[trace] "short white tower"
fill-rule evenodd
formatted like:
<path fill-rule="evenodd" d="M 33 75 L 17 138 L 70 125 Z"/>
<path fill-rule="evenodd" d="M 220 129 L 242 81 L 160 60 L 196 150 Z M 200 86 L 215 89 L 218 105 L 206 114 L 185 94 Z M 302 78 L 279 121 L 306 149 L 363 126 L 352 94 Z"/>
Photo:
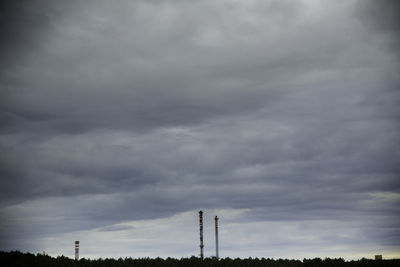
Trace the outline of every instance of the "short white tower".
<path fill-rule="evenodd" d="M 79 241 L 75 241 L 75 260 L 79 260 L 79 246 L 80 242 Z"/>

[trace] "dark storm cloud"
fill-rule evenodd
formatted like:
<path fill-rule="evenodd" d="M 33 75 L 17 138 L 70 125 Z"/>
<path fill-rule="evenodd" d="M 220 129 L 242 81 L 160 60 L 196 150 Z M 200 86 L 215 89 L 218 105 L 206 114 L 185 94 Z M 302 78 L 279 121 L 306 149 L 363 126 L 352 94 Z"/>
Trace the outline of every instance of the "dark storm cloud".
<path fill-rule="evenodd" d="M 10 3 L 2 7 L 0 30 L 6 41 L 2 43 L 0 71 L 1 93 L 1 185 L 2 248 L 25 246 L 24 239 L 98 228 L 105 232 L 132 229 L 112 225 L 123 221 L 156 219 L 195 209 L 247 209 L 243 221 L 258 222 L 343 220 L 362 228 L 365 239 L 354 238 L 350 243 L 369 242 L 398 246 L 396 229 L 399 219 L 399 94 L 398 61 L 392 48 L 398 29 L 390 7 L 396 4 L 387 0 L 380 9 L 386 18 L 374 12 L 374 2 L 321 3 L 309 1 L 205 1 L 200 3 L 187 1 L 77 1 L 62 4 L 54 1 Z M 342 238 L 326 236 L 326 242 L 344 242 Z"/>
<path fill-rule="evenodd" d="M 233 25 L 227 24 L 239 10 L 234 6 L 222 13 L 212 12 L 205 22 L 195 5 L 177 6 L 171 3 L 153 4 L 139 1 L 127 4 L 128 8 L 124 8 L 123 2 L 111 6 L 106 3 L 94 6 L 89 2 L 81 3 L 68 14 L 58 14 L 59 19 L 50 8 L 47 15 L 52 18 L 51 28 L 45 31 L 51 37 L 42 39 L 39 33 L 35 41 L 42 49 L 37 51 L 27 60 L 17 65 L 15 70 L 3 73 L 14 83 L 12 90 L 6 91 L 2 117 L 4 130 L 13 132 L 28 129 L 45 134 L 50 131 L 77 133 L 97 128 L 132 129 L 136 130 L 173 125 L 194 124 L 213 116 L 243 112 L 261 107 L 276 97 L 271 89 L 281 89 L 281 84 L 271 86 L 276 78 L 283 75 L 282 69 L 289 65 L 294 66 L 286 75 L 296 76 L 308 58 L 304 58 L 303 48 L 285 52 L 283 57 L 267 51 L 278 42 L 283 49 L 290 44 L 283 36 L 277 40 L 253 40 L 258 33 L 251 32 L 241 40 L 240 34 L 247 29 L 235 29 Z M 262 5 L 257 15 L 261 17 L 271 7 L 278 10 L 277 15 L 273 15 L 268 19 L 290 27 L 294 22 L 282 18 L 288 16 L 296 18 L 296 14 L 301 7 L 284 2 L 280 4 L 273 3 Z M 251 27 L 251 23 L 247 23 L 245 13 L 238 26 Z M 146 12 L 158 12 L 158 18 L 148 17 Z M 320 55 L 310 61 L 314 69 L 319 63 L 315 61 Z M 32 12 L 31 17 L 41 17 Z M 242 50 L 246 52 L 238 55 L 237 51 Z M 294 60 L 288 60 L 287 56 L 293 56 Z M 34 10 L 44 8 L 39 5 Z M 209 7 L 200 5 L 203 10 Z"/>
<path fill-rule="evenodd" d="M 1 19 L 0 33 L 2 37 L 1 48 L 1 63 L 2 67 L 10 67 L 15 59 L 21 53 L 28 51 L 40 51 L 36 41 L 37 36 L 49 29 L 50 23 L 49 19 L 43 11 L 39 8 L 35 8 L 29 1 L 3 1 L 0 5 L 0 21 Z"/>
<path fill-rule="evenodd" d="M 384 0 L 379 2 L 371 0 L 365 1 L 358 1 L 358 13 L 362 18 L 363 21 L 376 30 L 384 34 L 389 34 L 393 38 L 399 38 L 400 30 L 400 20 L 397 14 L 397 10 L 399 10 L 400 6 L 399 2 L 395 0 Z"/>

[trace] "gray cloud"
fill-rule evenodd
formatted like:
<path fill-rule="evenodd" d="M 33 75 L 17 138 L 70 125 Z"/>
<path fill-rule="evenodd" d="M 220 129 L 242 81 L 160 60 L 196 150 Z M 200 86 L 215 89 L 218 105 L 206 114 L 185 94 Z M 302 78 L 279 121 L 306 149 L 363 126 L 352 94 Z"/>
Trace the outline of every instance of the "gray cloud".
<path fill-rule="evenodd" d="M 1 88 L 0 126 L 0 173 L 1 177 L 0 212 L 2 220 L 1 249 L 37 249 L 34 240 L 96 229 L 101 232 L 140 230 L 118 224 L 122 222 L 159 219 L 202 208 L 209 209 L 246 210 L 242 218 L 233 218 L 237 223 L 281 223 L 300 230 L 305 221 L 315 222 L 318 226 L 316 246 L 328 243 L 352 246 L 356 255 L 359 243 L 383 247 L 389 251 L 398 248 L 399 194 L 399 87 L 398 68 L 396 19 L 391 12 L 394 2 L 388 1 L 378 8 L 386 18 L 377 13 L 374 1 L 350 1 L 346 3 L 322 3 L 310 1 L 272 1 L 167 1 L 67 2 L 42 1 L 4 4 L 0 32 L 6 39 L 1 48 L 0 81 Z M 328 235 L 319 221 L 324 221 L 338 231 Z M 279 235 L 276 243 L 291 248 L 286 236 Z M 311 246 L 303 235 L 296 243 Z M 351 230 L 342 227 L 341 221 L 351 222 Z M 340 237 L 340 231 L 351 232 L 350 237 Z M 235 251 L 239 248 L 230 242 L 226 247 Z M 242 233 L 246 237 L 248 229 L 244 225 Z M 176 254 L 179 248 L 170 248 Z"/>

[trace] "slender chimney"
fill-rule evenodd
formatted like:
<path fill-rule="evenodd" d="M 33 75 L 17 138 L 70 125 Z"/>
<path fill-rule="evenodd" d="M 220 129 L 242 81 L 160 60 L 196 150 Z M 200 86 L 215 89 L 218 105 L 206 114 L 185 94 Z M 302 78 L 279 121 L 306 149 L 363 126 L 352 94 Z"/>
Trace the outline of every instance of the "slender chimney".
<path fill-rule="evenodd" d="M 200 258 L 202 259 L 204 258 L 203 249 L 204 248 L 203 241 L 203 211 L 200 210 L 199 212 L 199 216 L 200 232 Z"/>
<path fill-rule="evenodd" d="M 80 242 L 79 241 L 75 241 L 75 260 L 79 260 L 79 244 Z"/>
<path fill-rule="evenodd" d="M 218 261 L 219 257 L 219 248 L 218 233 L 218 218 L 219 217 L 215 216 L 215 234 L 216 250 L 216 258 Z"/>

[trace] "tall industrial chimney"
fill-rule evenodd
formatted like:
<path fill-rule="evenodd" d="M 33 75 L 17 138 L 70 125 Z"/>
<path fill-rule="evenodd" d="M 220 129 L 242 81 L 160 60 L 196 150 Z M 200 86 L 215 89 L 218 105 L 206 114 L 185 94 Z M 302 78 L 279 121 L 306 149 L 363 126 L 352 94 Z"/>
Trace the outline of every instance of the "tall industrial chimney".
<path fill-rule="evenodd" d="M 215 234 L 216 250 L 216 258 L 218 261 L 219 257 L 219 248 L 218 233 L 218 218 L 219 217 L 215 216 Z"/>
<path fill-rule="evenodd" d="M 80 242 L 79 241 L 75 241 L 75 260 L 79 260 L 79 244 Z"/>
<path fill-rule="evenodd" d="M 200 210 L 199 212 L 199 216 L 200 232 L 200 258 L 202 259 L 204 258 L 203 249 L 204 248 L 203 241 L 203 211 Z"/>

